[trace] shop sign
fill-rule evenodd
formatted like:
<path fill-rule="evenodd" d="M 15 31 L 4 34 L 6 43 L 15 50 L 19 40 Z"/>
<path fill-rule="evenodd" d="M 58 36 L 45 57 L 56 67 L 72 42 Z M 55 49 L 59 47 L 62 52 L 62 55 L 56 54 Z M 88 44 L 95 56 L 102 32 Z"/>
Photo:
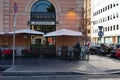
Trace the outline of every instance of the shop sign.
<path fill-rule="evenodd" d="M 55 25 L 55 22 L 51 21 L 32 21 L 31 24 L 34 25 Z"/>

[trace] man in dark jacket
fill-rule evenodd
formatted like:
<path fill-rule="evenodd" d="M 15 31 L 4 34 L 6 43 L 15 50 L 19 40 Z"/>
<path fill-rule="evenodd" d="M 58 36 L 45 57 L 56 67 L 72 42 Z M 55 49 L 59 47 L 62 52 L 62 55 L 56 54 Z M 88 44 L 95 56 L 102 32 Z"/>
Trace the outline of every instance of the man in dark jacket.
<path fill-rule="evenodd" d="M 75 46 L 74 52 L 74 56 L 75 60 L 79 60 L 80 59 L 80 55 L 81 49 L 79 42 L 77 42 Z"/>

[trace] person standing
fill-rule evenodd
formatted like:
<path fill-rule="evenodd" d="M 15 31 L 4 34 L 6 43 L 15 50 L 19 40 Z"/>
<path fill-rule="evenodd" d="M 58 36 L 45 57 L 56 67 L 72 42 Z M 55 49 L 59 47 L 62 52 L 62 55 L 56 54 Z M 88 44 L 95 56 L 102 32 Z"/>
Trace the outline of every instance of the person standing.
<path fill-rule="evenodd" d="M 75 60 L 79 60 L 80 58 L 80 54 L 81 50 L 80 43 L 78 41 L 75 46 L 74 52 L 74 56 Z"/>
<path fill-rule="evenodd" d="M 88 55 L 88 45 L 86 43 L 82 48 L 81 52 L 82 50 L 82 57 L 81 55 L 82 60 L 85 60 L 86 59 L 86 55 Z"/>

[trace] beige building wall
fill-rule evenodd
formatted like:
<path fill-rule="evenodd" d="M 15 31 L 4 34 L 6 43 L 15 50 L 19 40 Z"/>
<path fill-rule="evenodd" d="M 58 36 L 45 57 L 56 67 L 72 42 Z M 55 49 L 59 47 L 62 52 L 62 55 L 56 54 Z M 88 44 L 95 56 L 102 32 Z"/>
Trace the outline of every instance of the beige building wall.
<path fill-rule="evenodd" d="M 3 1 L 5 0 L 0 0 L 0 31 L 3 31 Z"/>
<path fill-rule="evenodd" d="M 83 5 L 83 0 L 69 0 L 71 1 L 67 0 L 49 0 L 54 6 L 56 10 L 56 22 L 57 20 L 58 24 L 56 24 L 56 30 L 64 28 L 72 30 L 74 30 L 78 31 L 80 29 L 77 29 L 81 26 L 79 25 L 81 18 L 81 13 Z M 23 29 L 28 28 L 27 23 L 29 20 L 30 22 L 30 12 L 32 5 L 38 0 L 10 0 L 10 20 L 9 31 L 12 31 L 13 29 L 14 12 L 13 8 L 15 1 L 18 5 L 18 9 L 17 16 L 16 29 Z M 74 38 L 76 39 L 70 39 L 68 40 L 73 40 L 71 44 L 67 43 L 68 41 L 65 42 L 67 46 L 67 44 L 69 45 L 77 43 L 75 42 L 82 39 L 76 38 L 78 39 Z M 68 11 L 71 9 L 74 11 L 72 12 Z M 59 42 L 56 44 L 60 44 L 60 40 Z M 81 44 L 83 43 L 80 40 Z M 58 38 L 57 40 L 59 40 Z"/>
<path fill-rule="evenodd" d="M 83 7 L 83 1 L 81 0 L 70 0 L 72 1 L 64 0 L 49 0 L 55 7 L 56 11 L 56 15 L 57 19 L 56 20 L 60 23 L 55 27 L 58 29 L 62 28 L 66 28 L 76 30 L 78 30 L 80 18 L 81 10 L 82 5 Z M 13 7 L 15 2 L 16 2 L 18 6 L 17 18 L 16 29 L 20 29 L 27 28 L 27 22 L 29 19 L 30 15 L 30 11 L 32 6 L 37 0 L 19 0 L 21 1 L 17 0 L 10 0 L 10 32 L 13 28 L 12 29 L 13 25 L 14 12 Z M 74 12 L 75 13 L 69 13 L 69 11 L 72 7 Z"/>
<path fill-rule="evenodd" d="M 112 41 L 113 44 L 117 44 L 117 36 L 113 36 L 112 39 L 113 43 Z"/>
<path fill-rule="evenodd" d="M 91 38 L 91 0 L 84 0 L 84 19 L 86 24 L 85 25 L 86 28 L 84 29 L 87 29 L 87 35 L 90 40 Z"/>
<path fill-rule="evenodd" d="M 17 3 L 18 10 L 16 16 L 16 30 L 28 28 L 29 28 L 31 27 L 27 25 L 28 21 L 30 21 L 30 13 L 32 5 L 37 1 L 39 0 L 0 0 L 0 31 L 6 31 L 4 32 L 13 31 L 14 19 L 14 3 Z M 56 25 L 56 30 L 65 28 L 68 29 L 72 30 L 79 31 L 79 27 L 81 27 L 80 25 L 82 9 L 83 9 L 83 2 L 85 1 L 81 0 L 47 0 L 49 1 L 54 5 L 56 12 L 56 22 L 59 22 Z M 77 41 L 81 42 L 81 44 L 83 43 L 81 37 L 66 37 L 68 38 L 64 38 L 65 43 L 63 44 L 67 45 L 72 45 L 70 44 L 74 45 Z M 18 38 L 16 42 L 16 45 L 25 46 L 26 42 L 24 41 L 23 41 L 21 45 L 20 42 L 18 40 L 23 40 L 24 34 L 23 37 L 16 37 Z M 63 43 L 62 42 L 63 38 L 58 37 L 57 39 L 58 41 L 57 45 L 62 45 Z M 12 46 L 12 38 L 8 38 L 10 39 L 10 43 Z M 71 8 L 72 10 L 70 13 Z"/>
<path fill-rule="evenodd" d="M 13 30 L 14 18 L 14 3 L 17 3 L 18 11 L 17 9 L 16 18 L 16 28 L 17 30 L 22 29 L 28 28 L 27 27 L 27 23 L 29 19 L 28 18 L 30 14 L 29 12 L 25 12 L 25 8 L 27 3 L 28 3 L 29 0 L 10 0 L 10 4 L 9 2 L 10 6 L 9 9 L 10 7 L 10 18 L 9 31 L 12 31 Z"/>

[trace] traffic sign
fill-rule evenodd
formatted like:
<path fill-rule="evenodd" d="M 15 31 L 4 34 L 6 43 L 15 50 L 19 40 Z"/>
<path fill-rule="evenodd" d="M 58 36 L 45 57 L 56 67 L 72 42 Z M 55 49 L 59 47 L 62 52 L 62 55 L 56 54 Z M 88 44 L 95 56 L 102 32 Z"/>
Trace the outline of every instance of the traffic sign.
<path fill-rule="evenodd" d="M 14 3 L 14 12 L 17 13 L 17 3 Z"/>
<path fill-rule="evenodd" d="M 98 26 L 99 30 L 102 30 L 103 26 Z"/>
<path fill-rule="evenodd" d="M 105 34 L 104 33 L 103 31 L 99 31 L 98 34 L 99 37 L 101 37 Z"/>

